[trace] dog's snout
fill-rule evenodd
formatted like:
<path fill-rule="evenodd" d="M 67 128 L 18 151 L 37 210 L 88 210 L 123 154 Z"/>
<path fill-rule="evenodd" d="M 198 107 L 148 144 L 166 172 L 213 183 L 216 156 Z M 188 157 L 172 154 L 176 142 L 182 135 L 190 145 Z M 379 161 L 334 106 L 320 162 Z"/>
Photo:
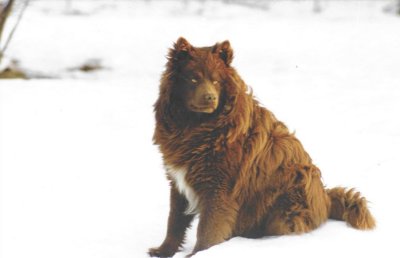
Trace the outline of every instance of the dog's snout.
<path fill-rule="evenodd" d="M 217 99 L 217 98 L 216 94 L 210 93 L 206 93 L 204 96 L 204 98 L 207 103 L 211 103 L 216 101 Z"/>

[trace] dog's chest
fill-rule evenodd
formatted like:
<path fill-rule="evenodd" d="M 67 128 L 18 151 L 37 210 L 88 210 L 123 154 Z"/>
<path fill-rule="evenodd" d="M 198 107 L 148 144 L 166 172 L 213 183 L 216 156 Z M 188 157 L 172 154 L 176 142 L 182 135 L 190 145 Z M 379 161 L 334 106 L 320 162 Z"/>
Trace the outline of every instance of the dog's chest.
<path fill-rule="evenodd" d="M 168 166 L 167 167 L 167 172 L 170 176 L 172 180 L 173 180 L 178 190 L 181 194 L 185 196 L 188 202 L 188 206 L 186 209 L 185 214 L 197 214 L 198 212 L 198 208 L 199 200 L 198 196 L 191 186 L 188 184 L 185 178 L 188 170 L 180 168 L 181 169 L 179 169 Z"/>

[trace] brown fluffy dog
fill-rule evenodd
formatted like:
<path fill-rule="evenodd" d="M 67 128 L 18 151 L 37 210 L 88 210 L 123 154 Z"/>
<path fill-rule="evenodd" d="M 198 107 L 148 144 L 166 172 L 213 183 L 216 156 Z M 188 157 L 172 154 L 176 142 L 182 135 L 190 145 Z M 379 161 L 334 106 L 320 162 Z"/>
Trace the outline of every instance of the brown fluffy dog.
<path fill-rule="evenodd" d="M 170 211 L 166 238 L 160 247 L 148 250 L 151 256 L 169 257 L 175 254 L 184 241 L 185 232 L 196 214 L 199 214 L 196 244 L 192 254 L 215 245 L 235 236 L 258 237 L 270 235 L 297 234 L 313 230 L 329 218 L 343 220 L 357 229 L 371 229 L 376 225 L 367 207 L 365 198 L 361 197 L 359 193 L 341 188 L 325 189 L 321 181 L 320 171 L 314 164 L 300 142 L 270 111 L 260 106 L 231 64 L 233 53 L 228 40 L 210 47 L 197 48 L 190 45 L 184 38 L 179 38 L 169 53 L 167 66 L 161 81 L 159 97 L 155 105 L 156 125 L 154 136 L 155 143 L 159 145 L 167 172 L 167 176 L 171 183 L 170 200 Z"/>

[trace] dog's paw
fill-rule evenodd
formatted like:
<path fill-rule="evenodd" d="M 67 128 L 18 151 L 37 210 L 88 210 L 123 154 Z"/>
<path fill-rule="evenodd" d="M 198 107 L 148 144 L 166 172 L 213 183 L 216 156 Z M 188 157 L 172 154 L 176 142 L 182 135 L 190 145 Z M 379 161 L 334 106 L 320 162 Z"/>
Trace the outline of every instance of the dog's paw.
<path fill-rule="evenodd" d="M 158 257 L 163 258 L 172 257 L 176 252 L 175 250 L 171 250 L 171 249 L 161 246 L 157 248 L 150 248 L 148 251 L 149 256 L 152 257 Z"/>

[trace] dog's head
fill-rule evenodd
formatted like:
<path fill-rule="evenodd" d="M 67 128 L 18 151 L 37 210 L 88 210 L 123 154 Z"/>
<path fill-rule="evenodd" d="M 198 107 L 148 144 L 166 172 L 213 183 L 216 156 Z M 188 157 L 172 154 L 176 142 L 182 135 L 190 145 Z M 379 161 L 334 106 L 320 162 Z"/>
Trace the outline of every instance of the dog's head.
<path fill-rule="evenodd" d="M 223 101 L 222 98 L 226 91 L 224 87 L 228 72 L 233 56 L 233 52 L 228 41 L 218 43 L 213 46 L 200 48 L 194 47 L 184 38 L 179 38 L 170 51 L 169 56 L 169 60 L 167 65 L 169 72 L 173 74 L 174 79 L 172 93 L 177 101 L 181 103 L 183 108 L 190 112 L 212 114 L 218 109 Z"/>

